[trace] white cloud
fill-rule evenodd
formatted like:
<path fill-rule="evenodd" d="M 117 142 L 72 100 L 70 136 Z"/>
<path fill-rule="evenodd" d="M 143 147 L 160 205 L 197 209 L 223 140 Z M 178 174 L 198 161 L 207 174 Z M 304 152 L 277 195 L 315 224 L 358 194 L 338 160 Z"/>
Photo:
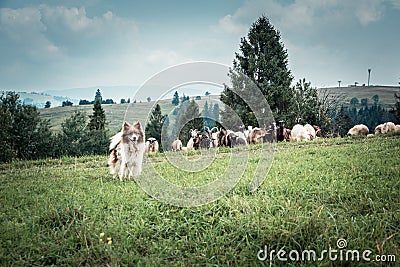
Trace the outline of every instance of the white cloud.
<path fill-rule="evenodd" d="M 317 0 L 296 0 L 289 4 L 284 4 L 276 0 L 248 0 L 232 14 L 228 14 L 219 20 L 217 25 L 212 28 L 229 33 L 241 33 L 246 31 L 252 22 L 262 15 L 266 15 L 271 21 L 275 25 L 283 31 L 298 32 L 305 32 L 322 30 L 333 23 L 339 26 L 355 20 L 365 26 L 381 19 L 384 8 L 382 0 L 354 0 L 350 1 L 342 0 L 327 0 L 323 1 Z M 397 4 L 400 6 L 399 0 L 392 0 L 394 5 Z"/>
<path fill-rule="evenodd" d="M 146 63 L 163 68 L 175 65 L 180 63 L 189 61 L 190 59 L 184 57 L 180 55 L 176 52 L 171 50 L 161 49 L 155 49 L 157 50 L 148 51 L 144 59 Z"/>
<path fill-rule="evenodd" d="M 399 9 L 400 9 L 400 0 L 389 0 L 394 8 Z"/>
<path fill-rule="evenodd" d="M 210 27 L 215 31 L 218 32 L 222 31 L 231 34 L 245 34 L 247 30 L 247 26 L 236 21 L 234 20 L 233 16 L 229 14 L 219 20 L 218 25 Z"/>

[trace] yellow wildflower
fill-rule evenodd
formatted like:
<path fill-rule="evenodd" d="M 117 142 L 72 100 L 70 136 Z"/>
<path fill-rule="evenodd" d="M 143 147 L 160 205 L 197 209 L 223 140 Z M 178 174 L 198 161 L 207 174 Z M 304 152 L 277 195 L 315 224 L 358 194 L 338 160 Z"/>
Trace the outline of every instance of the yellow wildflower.
<path fill-rule="evenodd" d="M 100 238 L 101 238 L 106 234 L 103 232 L 101 233 L 100 234 Z"/>

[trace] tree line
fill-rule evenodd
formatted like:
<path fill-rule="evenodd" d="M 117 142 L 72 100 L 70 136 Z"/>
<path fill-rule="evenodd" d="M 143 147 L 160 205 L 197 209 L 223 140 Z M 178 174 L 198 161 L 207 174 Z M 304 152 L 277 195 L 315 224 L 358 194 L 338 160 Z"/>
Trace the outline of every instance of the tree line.
<path fill-rule="evenodd" d="M 49 120 L 40 118 L 40 113 L 36 107 L 22 103 L 17 93 L 9 91 L 1 93 L 0 100 L 0 122 L 2 126 L 0 133 L 0 148 L 2 152 L 0 158 L 0 162 L 9 162 L 15 159 L 21 159 L 26 160 L 52 157 L 94 155 L 107 153 L 110 134 L 106 126 L 106 118 L 105 113 L 101 105 L 101 95 L 96 97 L 93 108 L 93 114 L 88 116 L 84 112 L 76 111 L 61 123 L 61 132 L 51 132 Z"/>

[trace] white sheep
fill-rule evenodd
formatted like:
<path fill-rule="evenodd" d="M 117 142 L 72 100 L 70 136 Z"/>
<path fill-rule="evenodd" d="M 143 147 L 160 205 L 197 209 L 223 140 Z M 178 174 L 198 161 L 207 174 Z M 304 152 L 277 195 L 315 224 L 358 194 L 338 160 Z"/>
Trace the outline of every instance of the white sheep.
<path fill-rule="evenodd" d="M 348 132 L 347 135 L 364 135 L 366 136 L 369 132 L 369 130 L 367 126 L 363 124 L 353 126 Z"/>
<path fill-rule="evenodd" d="M 175 151 L 181 151 L 182 149 L 182 144 L 181 140 L 177 139 L 178 140 L 173 141 L 172 146 L 172 150 Z"/>
<path fill-rule="evenodd" d="M 375 134 L 379 134 L 382 133 L 383 124 L 380 124 L 376 126 L 374 132 Z"/>
<path fill-rule="evenodd" d="M 396 125 L 395 127 L 396 129 L 394 130 L 399 131 L 400 131 L 400 125 Z"/>
<path fill-rule="evenodd" d="M 188 142 L 186 147 L 186 151 L 189 151 L 194 149 L 194 141 L 193 137 L 191 137 Z"/>
<path fill-rule="evenodd" d="M 314 140 L 316 137 L 316 132 L 313 126 L 309 124 L 305 124 L 307 125 L 304 125 L 305 130 L 307 131 L 310 137 L 310 140 Z"/>
<path fill-rule="evenodd" d="M 299 124 L 296 124 L 291 131 L 290 141 L 309 141 L 310 139 L 310 135 L 304 126 Z"/>
<path fill-rule="evenodd" d="M 396 125 L 392 122 L 387 122 L 383 124 L 382 131 L 383 134 L 391 132 L 396 130 Z"/>

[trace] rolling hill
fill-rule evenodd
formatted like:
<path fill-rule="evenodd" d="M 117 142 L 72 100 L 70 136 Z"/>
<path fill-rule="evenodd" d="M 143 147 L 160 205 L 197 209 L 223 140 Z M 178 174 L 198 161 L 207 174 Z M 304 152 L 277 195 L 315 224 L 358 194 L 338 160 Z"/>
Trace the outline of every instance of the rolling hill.
<path fill-rule="evenodd" d="M 386 108 L 392 108 L 395 102 L 394 95 L 396 93 L 400 93 L 400 87 L 392 86 L 352 86 L 348 87 L 337 87 L 323 88 L 319 88 L 320 92 L 326 90 L 331 93 L 337 95 L 344 95 L 344 100 L 343 105 L 348 106 L 351 99 L 354 97 L 358 98 L 359 101 L 364 98 L 368 98 L 368 103 L 369 105 L 373 103 L 372 97 L 375 95 L 379 95 L 379 102 L 382 106 Z"/>
<path fill-rule="evenodd" d="M 359 86 L 345 87 L 319 88 L 318 91 L 326 90 L 335 95 L 343 95 L 343 105 L 348 106 L 351 98 L 356 97 L 360 100 L 367 97 L 369 106 L 373 103 L 372 97 L 375 95 L 379 95 L 379 103 L 386 108 L 392 108 L 395 102 L 394 98 L 394 94 L 400 92 L 400 88 L 392 86 Z M 106 113 L 109 129 L 113 132 L 118 131 L 125 117 L 127 110 L 129 111 L 127 116 L 128 120 L 133 120 L 138 119 L 145 123 L 148 114 L 155 101 L 143 102 L 141 103 L 102 105 Z M 86 112 L 89 115 L 92 111 L 92 105 L 77 105 L 70 107 L 57 107 L 46 109 L 39 109 L 42 118 L 45 118 L 49 119 L 53 130 L 59 130 L 62 122 L 74 111 L 79 110 Z M 173 108 L 170 99 L 159 100 L 163 114 L 168 114 Z M 208 98 L 203 95 L 202 99 L 197 101 L 201 111 L 205 102 Z M 219 95 L 211 95 L 210 100 L 214 102 L 219 100 Z M 219 108 L 223 108 L 221 104 Z"/>
<path fill-rule="evenodd" d="M 125 118 L 130 122 L 136 120 L 140 120 L 143 124 L 146 120 L 148 114 L 155 103 L 155 100 L 150 102 L 118 104 L 103 104 L 102 106 L 106 114 L 106 119 L 108 123 L 108 127 L 111 132 L 118 132 Z M 42 118 L 49 119 L 52 130 L 59 131 L 61 128 L 61 123 L 75 111 L 79 110 L 85 112 L 89 115 L 92 113 L 93 105 L 74 105 L 76 106 L 62 107 L 46 108 L 39 109 L 40 115 Z M 170 99 L 157 101 L 161 107 L 163 114 L 168 114 L 172 111 L 173 107 Z M 201 111 L 206 101 L 210 101 L 215 104 L 219 96 L 213 95 L 215 96 L 205 97 L 200 100 L 196 100 L 199 106 Z M 171 118 L 174 116 L 170 113 Z"/>

